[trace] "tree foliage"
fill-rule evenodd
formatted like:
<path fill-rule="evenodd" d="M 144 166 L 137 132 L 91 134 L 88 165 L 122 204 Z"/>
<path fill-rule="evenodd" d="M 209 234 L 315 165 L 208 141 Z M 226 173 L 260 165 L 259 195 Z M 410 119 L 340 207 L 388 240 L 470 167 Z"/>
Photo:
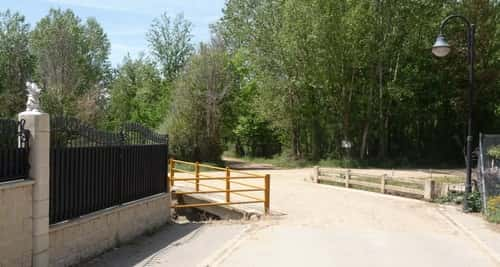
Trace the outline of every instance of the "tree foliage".
<path fill-rule="evenodd" d="M 155 128 L 161 123 L 166 111 L 166 91 L 162 86 L 160 74 L 152 61 L 142 56 L 135 60 L 127 56 L 117 70 L 110 88 L 110 104 L 108 112 L 108 119 L 112 127 L 119 127 L 122 123 L 131 121 L 135 122 L 139 122 L 150 127 Z"/>
<path fill-rule="evenodd" d="M 197 53 L 191 57 L 186 67 L 175 82 L 170 111 L 167 118 L 166 128 L 171 140 L 173 154 L 178 157 L 188 159 L 213 161 L 219 159 L 223 151 L 222 142 L 222 135 L 223 123 L 226 116 L 231 115 L 224 112 L 233 89 L 233 80 L 230 68 L 230 63 L 222 43 L 215 38 L 210 44 L 201 44 Z"/>
<path fill-rule="evenodd" d="M 25 17 L 17 13 L 13 13 L 8 10 L 5 12 L 0 12 L 0 104 L 0 116 L 5 117 L 13 117 L 19 112 L 23 110 L 25 100 L 25 81 L 29 79 L 33 73 L 34 59 L 29 50 L 29 26 L 25 21 Z"/>
<path fill-rule="evenodd" d="M 84 23 L 70 10 L 51 9 L 48 15 L 40 20 L 31 34 L 31 44 L 32 50 L 37 59 L 36 72 L 36 80 L 39 81 L 44 91 L 43 102 L 44 110 L 50 113 L 72 115 L 77 115 L 84 120 L 94 122 L 98 119 L 99 105 L 99 100 L 108 81 L 109 71 L 109 64 L 108 60 L 110 45 L 105 33 L 95 19 L 90 18 Z"/>
<path fill-rule="evenodd" d="M 231 56 L 238 57 L 244 50 L 250 71 L 241 80 L 251 80 L 256 86 L 255 102 L 260 104 L 257 109 L 259 116 L 270 122 L 273 129 L 281 135 L 282 143 L 295 158 L 310 158 L 341 157 L 345 152 L 341 147 L 341 140 L 350 140 L 354 145 L 351 154 L 364 158 L 460 161 L 463 151 L 467 104 L 467 73 L 465 58 L 463 24 L 451 25 L 447 28 L 447 37 L 457 49 L 446 59 L 436 59 L 430 53 L 430 47 L 437 33 L 440 20 L 450 13 L 463 13 L 477 24 L 477 77 L 479 85 L 474 97 L 476 130 L 491 131 L 500 129 L 500 124 L 495 114 L 498 103 L 490 100 L 499 95 L 498 55 L 500 46 L 500 2 L 487 0 L 458 2 L 442 0 L 397 1 L 385 0 L 362 1 L 358 0 L 326 1 L 229 0 L 219 27 Z"/>
<path fill-rule="evenodd" d="M 179 71 L 181 71 L 194 49 L 191 40 L 192 36 L 191 31 L 192 26 L 190 22 L 184 19 L 184 15 L 180 14 L 173 19 L 164 13 L 158 18 L 154 19 L 147 36 L 153 57 L 160 67 L 164 78 L 168 81 L 173 81 L 177 75 Z"/>
<path fill-rule="evenodd" d="M 162 128 L 170 134 L 172 150 L 179 157 L 200 160 L 216 160 L 229 145 L 234 145 L 240 155 L 267 156 L 282 152 L 298 159 L 340 158 L 347 155 L 362 159 L 457 163 L 463 161 L 468 103 L 467 49 L 463 25 L 458 21 L 448 24 L 444 33 L 453 48 L 449 56 L 441 59 L 433 57 L 430 51 L 442 18 L 453 13 L 463 14 L 476 25 L 476 73 L 477 87 L 473 95 L 474 132 L 500 132 L 500 2 L 496 0 L 337 0 L 227 0 L 221 19 L 213 27 L 213 40 L 194 49 L 192 42 L 191 25 L 181 14 L 173 18 L 164 13 L 153 22 L 147 36 L 151 54 L 134 59 L 128 57 L 113 71 L 108 62 L 110 45 L 105 33 L 96 20 L 91 18 L 84 22 L 70 10 L 52 9 L 31 31 L 20 14 L 7 12 L 0 13 L 0 116 L 14 116 L 24 101 L 24 83 L 28 78 L 38 81 L 45 90 L 42 101 L 45 110 L 51 113 L 77 116 L 95 124 L 115 127 L 126 121 L 137 121 L 154 128 Z M 350 141 L 353 145 L 350 152 L 341 147 L 342 141 Z"/>

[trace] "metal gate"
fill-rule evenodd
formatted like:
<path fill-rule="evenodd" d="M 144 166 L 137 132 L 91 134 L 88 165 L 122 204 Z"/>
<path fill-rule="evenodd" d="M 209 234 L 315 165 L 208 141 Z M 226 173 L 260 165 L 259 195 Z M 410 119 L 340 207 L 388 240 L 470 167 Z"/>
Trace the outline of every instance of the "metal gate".
<path fill-rule="evenodd" d="M 27 179 L 29 176 L 29 164 L 28 160 L 29 152 L 29 131 L 24 129 L 25 120 L 18 121 L 7 119 L 0 119 L 0 182 L 3 182 L 20 179 Z"/>
<path fill-rule="evenodd" d="M 50 223 L 55 223 L 124 203 L 136 200 L 163 192 L 168 192 L 168 184 L 167 180 L 168 142 L 167 136 L 154 133 L 153 131 L 138 124 L 130 123 L 124 125 L 118 133 L 101 131 L 70 118 L 53 118 L 51 122 L 50 190 Z"/>

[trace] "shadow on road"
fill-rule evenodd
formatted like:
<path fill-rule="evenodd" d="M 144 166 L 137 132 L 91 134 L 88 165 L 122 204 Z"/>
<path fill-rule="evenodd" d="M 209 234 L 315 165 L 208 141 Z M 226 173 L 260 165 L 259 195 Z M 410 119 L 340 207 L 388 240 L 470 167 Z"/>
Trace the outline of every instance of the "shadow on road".
<path fill-rule="evenodd" d="M 159 231 L 154 233 L 154 235 L 144 235 L 118 248 L 112 250 L 88 261 L 77 265 L 80 267 L 98 267 L 111 266 L 122 267 L 135 266 L 142 262 L 144 262 L 140 265 L 145 265 L 148 258 L 156 254 L 176 241 L 191 233 L 203 225 L 199 224 L 190 224 L 172 224 L 163 226 Z"/>

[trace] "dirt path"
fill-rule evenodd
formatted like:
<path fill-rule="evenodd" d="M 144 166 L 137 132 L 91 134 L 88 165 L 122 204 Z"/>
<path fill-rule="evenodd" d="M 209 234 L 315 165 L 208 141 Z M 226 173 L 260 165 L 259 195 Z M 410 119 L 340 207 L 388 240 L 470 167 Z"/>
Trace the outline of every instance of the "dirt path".
<path fill-rule="evenodd" d="M 229 157 L 223 157 L 223 161 L 225 162 L 227 166 L 233 169 L 242 170 L 267 170 L 278 169 L 278 168 L 270 164 L 255 163 L 251 162 L 245 161 L 241 159 Z"/>
<path fill-rule="evenodd" d="M 303 180 L 310 174 L 311 169 L 281 170 L 252 170 L 252 172 L 271 173 L 271 209 L 282 216 L 271 216 L 259 221 L 233 222 L 220 222 L 198 225 L 199 227 L 177 241 L 172 242 L 162 241 L 168 239 L 167 233 L 149 250 L 147 242 L 136 246 L 140 253 L 133 250 L 120 249 L 114 252 L 114 256 L 101 260 L 99 266 L 283 266 L 498 266 L 500 262 L 488 250 L 488 245 L 481 245 L 457 224 L 450 220 L 446 212 L 437 205 L 421 201 L 367 192 L 309 183 Z M 486 232 L 491 240 L 500 240 L 500 234 L 493 232 Z M 131 258 L 136 260 L 127 261 L 122 259 Z M 142 262 L 136 259 L 143 257 Z"/>
<path fill-rule="evenodd" d="M 269 225 L 250 234 L 233 247 L 232 251 L 210 266 L 400 266 L 497 266 L 493 260 L 463 232 L 442 215 L 437 205 L 420 201 L 367 192 L 313 184 L 304 182 L 302 178 L 308 176 L 309 170 L 271 170 L 272 184 L 271 207 L 288 214 Z"/>

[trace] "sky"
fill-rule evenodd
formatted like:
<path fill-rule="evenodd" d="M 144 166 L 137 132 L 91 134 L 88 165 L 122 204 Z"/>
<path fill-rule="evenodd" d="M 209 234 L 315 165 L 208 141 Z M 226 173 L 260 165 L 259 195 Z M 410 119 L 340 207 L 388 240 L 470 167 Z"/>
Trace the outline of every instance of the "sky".
<path fill-rule="evenodd" d="M 120 63 L 129 52 L 132 57 L 137 57 L 141 52 L 148 53 L 148 47 L 146 39 L 146 34 L 154 18 L 158 17 L 164 12 L 173 17 L 182 12 L 185 18 L 193 24 L 192 32 L 193 36 L 192 40 L 194 44 L 210 40 L 210 34 L 209 25 L 217 21 L 222 15 L 225 0 L 100 0 L 0 0 L 0 10 L 6 10 L 17 11 L 24 15 L 33 28 L 39 20 L 47 14 L 50 8 L 72 9 L 83 21 L 90 16 L 96 18 L 106 33 L 111 43 L 111 49 L 110 62 L 115 66 Z"/>

